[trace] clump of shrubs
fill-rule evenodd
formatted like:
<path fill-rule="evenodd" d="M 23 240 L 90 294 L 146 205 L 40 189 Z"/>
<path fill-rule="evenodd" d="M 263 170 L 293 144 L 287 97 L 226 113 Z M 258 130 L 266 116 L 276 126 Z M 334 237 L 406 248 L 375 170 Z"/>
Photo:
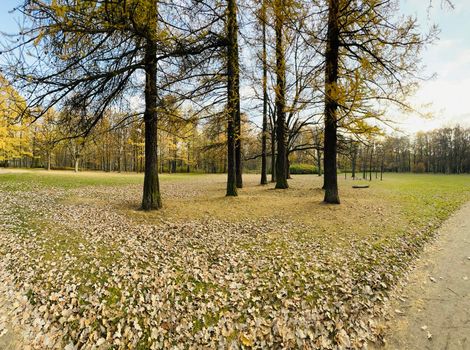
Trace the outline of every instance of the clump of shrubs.
<path fill-rule="evenodd" d="M 316 166 L 312 165 L 313 164 L 297 163 L 299 164 L 294 164 L 290 165 L 290 173 L 293 174 L 318 174 L 318 170 Z"/>
<path fill-rule="evenodd" d="M 426 169 L 425 166 L 426 165 L 422 162 L 419 162 L 414 166 L 413 171 L 415 173 L 424 173 Z"/>

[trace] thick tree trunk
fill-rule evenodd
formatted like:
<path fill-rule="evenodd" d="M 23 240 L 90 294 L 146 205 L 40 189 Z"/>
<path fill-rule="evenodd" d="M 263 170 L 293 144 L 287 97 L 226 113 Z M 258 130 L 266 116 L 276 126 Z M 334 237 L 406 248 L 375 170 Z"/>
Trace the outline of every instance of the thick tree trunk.
<path fill-rule="evenodd" d="M 156 45 L 151 35 L 146 40 L 145 55 L 145 71 L 146 75 L 145 96 L 145 110 L 144 114 L 145 132 L 145 167 L 144 184 L 142 204 L 142 209 L 147 210 L 160 209 L 162 205 L 159 186 L 158 169 L 158 157 L 157 134 L 158 123 L 157 104 L 157 54 Z M 156 18 L 155 20 L 155 29 L 156 27 Z"/>
<path fill-rule="evenodd" d="M 283 44 L 284 26 L 284 0 L 276 0 L 275 13 L 275 28 L 276 46 L 275 50 L 276 58 L 276 96 L 275 100 L 277 115 L 276 121 L 277 131 L 277 148 L 276 171 L 276 189 L 284 189 L 288 188 L 286 168 L 286 161 L 287 157 L 286 146 L 286 124 L 285 120 L 286 114 L 285 110 L 286 76 L 285 56 Z"/>
<path fill-rule="evenodd" d="M 242 153 L 241 134 L 241 128 L 240 105 L 240 101 L 238 97 L 236 118 L 235 125 L 235 131 L 236 135 L 235 142 L 235 150 L 236 172 L 236 184 L 237 188 L 243 188 L 243 179 L 242 175 L 243 169 Z M 237 86 L 237 92 L 239 89 Z"/>
<path fill-rule="evenodd" d="M 228 117 L 227 134 L 227 142 L 228 146 L 227 163 L 227 171 L 228 175 L 227 180 L 227 185 L 226 196 L 237 196 L 236 178 L 235 159 L 235 132 L 234 123 L 231 117 L 230 112 Z"/>
<path fill-rule="evenodd" d="M 237 35 L 238 30 L 237 19 L 236 0 L 228 0 L 227 17 L 227 33 L 228 37 L 227 54 L 227 95 L 228 99 L 227 108 L 227 171 L 228 175 L 227 180 L 227 187 L 226 196 L 237 196 L 237 168 L 236 161 L 237 117 L 239 105 L 239 77 Z"/>
<path fill-rule="evenodd" d="M 265 185 L 268 183 L 267 180 L 267 127 L 268 119 L 267 121 L 268 105 L 267 76 L 267 56 L 266 33 L 266 7 L 265 0 L 263 0 L 261 12 L 262 38 L 263 45 L 262 52 L 263 78 L 262 82 L 263 90 L 263 110 L 262 133 L 262 141 L 261 174 L 261 185 Z"/>
<path fill-rule="evenodd" d="M 74 171 L 77 172 L 79 171 L 79 159 L 80 159 L 77 155 L 75 158 L 74 167 Z"/>
<path fill-rule="evenodd" d="M 338 204 L 340 203 L 338 191 L 337 176 L 337 110 L 338 106 L 337 97 L 338 66 L 339 54 L 339 26 L 338 22 L 339 12 L 339 4 L 340 0 L 329 0 L 328 32 L 327 33 L 327 45 L 325 57 L 326 59 L 325 82 L 325 121 L 324 144 L 324 186 L 325 194 L 324 201 L 327 203 Z"/>

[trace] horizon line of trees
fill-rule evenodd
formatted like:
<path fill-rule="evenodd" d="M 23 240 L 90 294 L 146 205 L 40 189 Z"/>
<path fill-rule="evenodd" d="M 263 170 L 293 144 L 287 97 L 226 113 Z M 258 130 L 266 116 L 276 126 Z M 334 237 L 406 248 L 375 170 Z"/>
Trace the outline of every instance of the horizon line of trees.
<path fill-rule="evenodd" d="M 119 118 L 111 114 L 101 119 L 94 131 L 85 137 L 68 138 L 56 121 L 61 119 L 50 112 L 41 122 L 0 129 L 0 135 L 4 141 L 0 144 L 0 167 L 13 167 L 80 170 L 98 170 L 108 172 L 145 172 L 144 126 L 137 118 L 126 125 L 112 126 Z M 470 129 L 458 126 L 445 127 L 426 132 L 418 132 L 412 135 L 392 135 L 376 136 L 365 140 L 346 138 L 340 139 L 337 159 L 339 171 L 351 173 L 351 177 L 368 178 L 371 172 L 401 172 L 453 174 L 470 173 Z M 167 129 L 161 128 L 157 131 L 160 141 L 158 167 L 159 173 L 187 173 L 191 172 L 212 173 L 227 173 L 228 161 L 225 150 L 227 141 L 222 120 L 214 118 L 205 123 L 196 122 L 188 117 L 184 122 L 180 121 L 177 129 L 174 122 L 166 123 Z M 324 151 L 322 142 L 323 130 L 317 126 L 307 125 L 301 129 L 295 141 L 289 145 L 287 158 L 288 170 L 287 178 L 290 178 L 290 168 L 296 169 L 295 165 L 303 165 L 309 173 L 323 174 Z M 243 162 L 243 171 L 262 173 L 263 165 L 262 155 L 265 146 L 270 151 L 272 138 L 268 137 L 263 146 L 263 132 L 250 124 L 248 116 L 242 115 L 240 124 L 244 135 L 241 151 Z M 271 174 L 270 182 L 275 182 L 275 168 L 271 152 L 266 151 L 265 174 Z M 268 133 L 273 131 L 268 127 Z"/>

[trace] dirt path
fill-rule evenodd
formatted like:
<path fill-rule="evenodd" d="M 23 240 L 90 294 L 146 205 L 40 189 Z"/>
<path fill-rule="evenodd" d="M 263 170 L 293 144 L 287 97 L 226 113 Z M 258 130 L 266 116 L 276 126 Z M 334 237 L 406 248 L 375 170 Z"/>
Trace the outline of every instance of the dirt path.
<path fill-rule="evenodd" d="M 5 350 L 15 350 L 21 348 L 20 343 L 17 338 L 16 334 L 12 332 L 11 327 L 5 323 L 1 323 L 4 318 L 4 315 L 0 314 L 0 349 Z"/>
<path fill-rule="evenodd" d="M 9 321 L 13 316 L 11 310 L 11 302 L 6 300 L 3 295 L 5 291 L 2 289 L 6 286 L 2 282 L 2 286 L 0 288 L 0 349 L 5 350 L 13 350 L 21 348 L 20 335 L 18 329 L 13 328 Z"/>
<path fill-rule="evenodd" d="M 385 349 L 470 349 L 470 203 L 468 203 L 457 212 L 441 227 L 438 238 L 435 243 L 429 246 L 423 254 L 414 271 L 410 274 L 408 283 L 399 299 L 392 306 L 396 316 L 392 321 Z"/>

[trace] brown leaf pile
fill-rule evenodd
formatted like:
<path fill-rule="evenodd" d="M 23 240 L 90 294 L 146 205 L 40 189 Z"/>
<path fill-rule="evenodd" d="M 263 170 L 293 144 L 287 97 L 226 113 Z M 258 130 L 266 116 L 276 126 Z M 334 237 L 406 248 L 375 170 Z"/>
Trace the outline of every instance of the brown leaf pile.
<path fill-rule="evenodd" d="M 153 224 L 137 222 L 113 209 L 87 203 L 69 203 L 63 199 L 70 195 L 79 196 L 92 189 L 67 190 L 32 188 L 21 191 L 7 191 L 0 186 L 0 295 L 9 302 L 13 320 L 21 329 L 24 342 L 37 349 L 106 349 L 112 346 L 118 349 L 205 349 L 276 348 L 295 349 L 360 349 L 381 338 L 384 329 L 377 320 L 384 316 L 384 304 L 390 289 L 418 247 L 403 236 L 377 245 L 363 238 L 352 239 L 339 246 L 327 237 L 310 236 L 309 228 L 296 221 L 269 218 L 236 222 L 211 219 L 191 220 Z M 106 187 L 109 196 L 116 189 Z M 415 232 L 415 237 L 426 233 Z"/>

